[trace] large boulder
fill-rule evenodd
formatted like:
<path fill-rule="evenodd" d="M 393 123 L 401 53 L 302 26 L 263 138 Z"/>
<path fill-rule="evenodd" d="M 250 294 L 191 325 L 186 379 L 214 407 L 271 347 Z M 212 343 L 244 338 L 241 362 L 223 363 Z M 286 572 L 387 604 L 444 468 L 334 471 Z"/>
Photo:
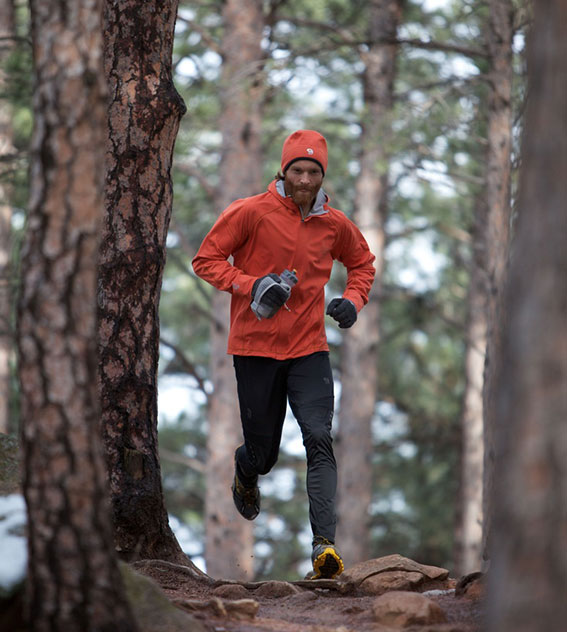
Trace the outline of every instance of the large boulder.
<path fill-rule="evenodd" d="M 404 628 L 421 625 L 441 624 L 447 622 L 447 618 L 439 605 L 430 599 L 418 593 L 403 591 L 392 591 L 376 598 L 372 607 L 374 619 L 382 625 L 394 628 Z"/>
<path fill-rule="evenodd" d="M 448 581 L 449 571 L 443 568 L 421 564 L 397 554 L 395 554 L 362 562 L 348 568 L 340 577 L 341 581 L 354 583 L 362 593 L 373 595 L 380 595 L 393 590 L 415 591 L 419 592 L 432 589 L 443 589 L 449 587 Z"/>

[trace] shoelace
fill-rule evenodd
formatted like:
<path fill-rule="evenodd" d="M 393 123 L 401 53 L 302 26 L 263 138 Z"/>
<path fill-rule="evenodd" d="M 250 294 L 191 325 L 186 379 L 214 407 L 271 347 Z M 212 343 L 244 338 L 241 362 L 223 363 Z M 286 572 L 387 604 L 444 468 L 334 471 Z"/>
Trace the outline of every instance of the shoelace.
<path fill-rule="evenodd" d="M 251 502 L 249 503 L 255 502 L 256 498 L 256 489 L 254 488 L 244 488 L 244 493 L 242 494 L 246 502 Z"/>
<path fill-rule="evenodd" d="M 238 478 L 236 478 L 236 484 L 237 494 L 241 495 L 246 503 L 252 503 L 256 501 L 256 497 L 257 495 L 255 487 L 246 487 L 242 484 Z"/>

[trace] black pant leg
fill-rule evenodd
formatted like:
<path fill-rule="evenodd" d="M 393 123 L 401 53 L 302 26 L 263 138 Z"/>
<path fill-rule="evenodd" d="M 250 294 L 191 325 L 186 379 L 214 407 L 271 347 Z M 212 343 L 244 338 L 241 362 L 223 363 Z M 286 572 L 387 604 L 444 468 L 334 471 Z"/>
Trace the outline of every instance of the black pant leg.
<path fill-rule="evenodd" d="M 318 352 L 292 361 L 288 374 L 288 396 L 292 410 L 300 426 L 307 457 L 307 490 L 309 501 L 309 513 L 313 535 L 323 536 L 334 543 L 336 526 L 336 508 L 337 468 L 332 445 L 331 431 L 334 408 L 334 396 L 332 372 L 328 352 Z"/>
<path fill-rule="evenodd" d="M 287 403 L 286 380 L 287 361 L 280 361 L 270 358 L 251 356 L 234 356 L 234 361 L 244 442 L 236 451 L 236 459 L 239 476 L 245 485 L 255 484 L 258 475 L 268 473 L 276 463 L 278 456 Z"/>

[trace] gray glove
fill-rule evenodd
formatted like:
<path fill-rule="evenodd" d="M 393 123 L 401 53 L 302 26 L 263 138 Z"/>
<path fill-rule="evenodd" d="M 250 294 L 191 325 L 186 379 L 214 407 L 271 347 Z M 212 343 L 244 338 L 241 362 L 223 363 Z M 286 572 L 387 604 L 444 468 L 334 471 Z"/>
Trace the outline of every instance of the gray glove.
<path fill-rule="evenodd" d="M 251 295 L 253 310 L 259 317 L 270 318 L 282 307 L 289 297 L 289 291 L 281 285 L 281 279 L 276 273 L 271 273 L 259 278 L 254 282 Z M 268 290 L 264 290 L 268 285 Z"/>

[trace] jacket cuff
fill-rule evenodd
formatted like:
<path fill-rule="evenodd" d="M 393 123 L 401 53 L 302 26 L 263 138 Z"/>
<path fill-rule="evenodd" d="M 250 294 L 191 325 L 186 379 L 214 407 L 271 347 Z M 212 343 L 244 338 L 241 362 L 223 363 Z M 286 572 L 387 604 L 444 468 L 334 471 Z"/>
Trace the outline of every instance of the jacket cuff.
<path fill-rule="evenodd" d="M 243 273 L 240 273 L 237 277 L 233 282 L 230 290 L 232 294 L 240 295 L 244 296 L 251 297 L 252 287 L 257 278 Z"/>
<path fill-rule="evenodd" d="M 363 300 L 361 298 L 357 293 L 353 292 L 346 291 L 343 295 L 343 297 L 351 302 L 355 306 L 357 313 L 360 312 L 364 304 Z"/>

